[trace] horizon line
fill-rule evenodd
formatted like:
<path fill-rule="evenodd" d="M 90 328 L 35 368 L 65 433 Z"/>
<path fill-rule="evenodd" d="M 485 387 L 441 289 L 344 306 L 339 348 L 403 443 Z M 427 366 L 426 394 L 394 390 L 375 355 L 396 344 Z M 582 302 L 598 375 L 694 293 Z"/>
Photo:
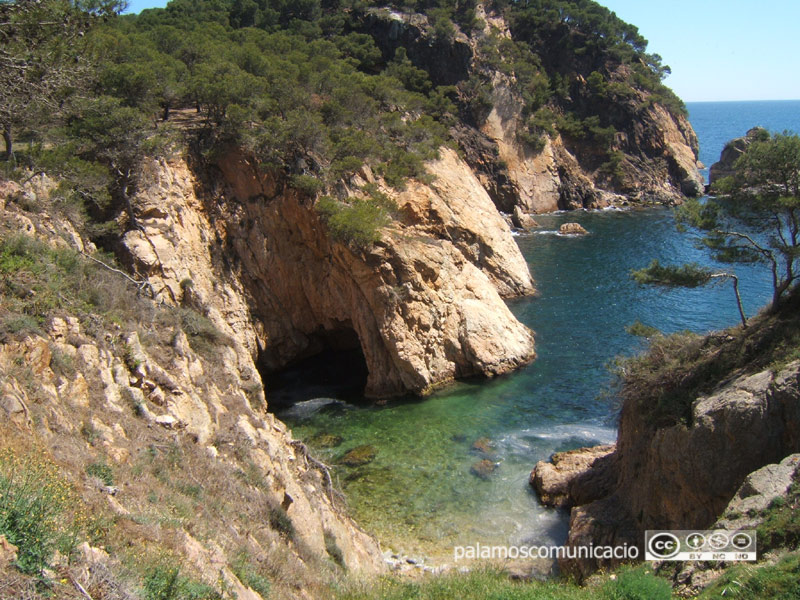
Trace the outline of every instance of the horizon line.
<path fill-rule="evenodd" d="M 734 99 L 712 100 L 682 100 L 686 103 L 703 103 L 746 102 L 796 102 L 800 101 L 800 98 L 764 98 L 760 99 Z"/>

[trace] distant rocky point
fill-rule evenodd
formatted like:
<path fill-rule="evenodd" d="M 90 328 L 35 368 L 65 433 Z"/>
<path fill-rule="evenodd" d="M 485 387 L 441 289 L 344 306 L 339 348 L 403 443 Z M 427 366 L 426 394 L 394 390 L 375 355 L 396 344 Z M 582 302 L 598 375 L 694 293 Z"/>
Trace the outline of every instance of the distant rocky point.
<path fill-rule="evenodd" d="M 759 127 L 749 129 L 745 136 L 733 139 L 726 144 L 721 153 L 720 160 L 711 166 L 709 172 L 709 183 L 707 193 L 716 181 L 735 174 L 735 164 L 738 159 L 752 142 L 768 137 L 769 133 L 766 129 Z"/>

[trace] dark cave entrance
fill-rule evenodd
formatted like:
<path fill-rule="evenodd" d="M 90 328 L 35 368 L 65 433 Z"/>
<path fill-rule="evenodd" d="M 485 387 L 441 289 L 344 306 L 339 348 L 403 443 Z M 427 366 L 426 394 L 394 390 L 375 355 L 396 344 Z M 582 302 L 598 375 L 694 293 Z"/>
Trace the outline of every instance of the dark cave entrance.
<path fill-rule="evenodd" d="M 336 330 L 321 330 L 312 335 L 308 351 L 280 369 L 270 369 L 261 357 L 258 362 L 270 412 L 279 413 L 298 404 L 312 399 L 331 398 L 349 403 L 363 403 L 368 374 L 368 368 L 357 333 L 352 328 L 344 327 Z"/>

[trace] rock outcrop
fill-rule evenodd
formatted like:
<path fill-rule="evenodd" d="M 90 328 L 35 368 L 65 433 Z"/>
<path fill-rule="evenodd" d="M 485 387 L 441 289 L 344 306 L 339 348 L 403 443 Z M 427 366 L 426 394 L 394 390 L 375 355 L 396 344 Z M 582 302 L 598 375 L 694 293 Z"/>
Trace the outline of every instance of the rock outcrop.
<path fill-rule="evenodd" d="M 146 223 L 160 218 L 165 229 L 142 244 L 153 256 L 154 282 L 172 282 L 170 275 L 183 280 L 193 276 L 216 292 L 218 303 L 205 305 L 228 334 L 217 335 L 217 343 L 200 351 L 186 334 L 181 315 L 198 315 L 196 310 L 165 307 L 136 297 L 136 290 L 120 275 L 118 291 L 130 295 L 128 317 L 141 319 L 138 324 L 113 324 L 103 316 L 61 314 L 28 334 L 5 328 L 0 339 L 0 432 L 3 450 L 22 455 L 26 446 L 34 446 L 37 456 L 52 455 L 96 518 L 115 519 L 133 545 L 144 534 L 147 544 L 167 544 L 174 554 L 239 593 L 240 598 L 260 598 L 235 575 L 234 557 L 243 552 L 271 560 L 305 578 L 309 561 L 326 561 L 333 551 L 338 562 L 354 572 L 379 573 L 385 569 L 378 541 L 359 528 L 347 515 L 332 485 L 329 472 L 267 409 L 262 384 L 252 355 L 239 340 L 238 304 L 235 285 L 225 281 L 211 282 L 213 271 L 201 272 L 203 254 L 183 256 L 186 271 L 169 271 L 189 244 L 201 242 L 186 236 L 199 234 L 207 222 L 196 222 L 191 185 L 179 186 L 176 181 L 193 182 L 185 168 L 158 170 L 163 186 L 164 212 L 146 214 Z M 64 250 L 73 230 L 62 226 L 57 217 L 23 211 L 12 201 L 0 207 L 3 240 L 18 222 L 29 223 L 28 234 Z M 161 526 L 162 517 L 142 516 L 147 509 L 146 493 L 135 487 L 151 483 L 152 510 L 170 511 L 177 498 L 190 498 L 184 514 Z M 115 479 L 113 487 L 86 479 L 86 464 L 103 463 Z M 190 296 L 188 284 L 177 284 L 174 294 Z M 154 470 L 167 453 L 172 453 L 161 473 Z M 151 519 L 154 524 L 143 533 L 137 527 Z M 180 212 L 168 213 L 180 202 Z M 173 292 L 160 291 L 168 299 Z"/>
<path fill-rule="evenodd" d="M 746 530 L 756 530 L 764 521 L 769 509 L 789 501 L 791 486 L 800 480 L 800 454 L 791 454 L 779 463 L 767 465 L 748 475 L 720 517 L 709 529 L 721 529 L 729 531 Z M 675 592 L 684 597 L 695 596 L 724 572 L 728 565 L 724 563 L 710 563 L 690 562 L 676 565 L 673 578 Z"/>
<path fill-rule="evenodd" d="M 599 97 L 586 82 L 592 70 L 605 71 L 610 85 L 629 87 L 631 69 L 599 54 L 586 61 L 549 47 L 535 49 L 546 66 L 547 76 L 572 81 L 569 95 L 546 105 L 553 115 L 572 113 L 580 118 L 600 115 L 616 133 L 609 144 L 582 135 L 566 137 L 553 128 L 541 137 L 539 149 L 521 141 L 519 133 L 526 130 L 530 111 L 520 93 L 517 78 L 508 74 L 511 67 L 497 69 L 497 46 L 516 39 L 504 17 L 478 3 L 474 14 L 485 26 L 467 33 L 454 26 L 449 36 L 437 31 L 427 16 L 382 8 L 368 9 L 357 23 L 358 30 L 372 36 L 387 63 L 401 47 L 414 65 L 426 71 L 434 85 L 458 85 L 463 96 L 465 82 L 478 80 L 487 93 L 485 113 L 461 119 L 451 127 L 451 133 L 486 191 L 501 211 L 511 213 L 517 206 L 525 213 L 551 212 L 559 209 L 598 208 L 629 201 L 677 203 L 684 197 L 701 195 L 704 188 L 697 164 L 698 140 L 685 115 L 654 100 L 650 91 L 630 88 L 622 97 Z M 547 55 L 551 52 L 559 53 L 557 59 Z M 575 44 L 584 43 L 579 34 Z"/>
<path fill-rule="evenodd" d="M 200 183 L 183 161 L 160 162 L 150 165 L 134 203 L 142 229 L 129 232 L 123 240 L 134 266 L 172 301 L 193 303 L 233 335 L 245 352 L 258 357 L 262 367 L 272 371 L 325 348 L 361 347 L 369 373 L 365 394 L 377 398 L 412 392 L 422 394 L 457 377 L 502 374 L 534 359 L 533 334 L 513 317 L 501 298 L 533 292 L 529 270 L 504 221 L 467 165 L 452 150 L 442 150 L 441 158 L 429 164 L 434 183 L 410 182 L 405 191 L 393 194 L 401 217 L 383 232 L 382 241 L 363 251 L 331 240 L 310 199 L 285 186 L 237 153 L 219 161 L 217 178 Z"/>
<path fill-rule="evenodd" d="M 559 468 L 560 456 L 556 457 L 553 467 L 537 466 L 538 480 L 556 480 L 548 487 L 540 486 L 558 505 L 572 505 L 568 545 L 579 546 L 594 544 L 642 544 L 644 530 L 652 529 L 678 529 L 707 528 L 715 522 L 750 473 L 800 450 L 800 361 L 794 361 L 776 374 L 767 371 L 741 376 L 720 386 L 713 394 L 698 398 L 692 406 L 691 426 L 678 425 L 657 429 L 646 421 L 635 403 L 626 403 L 623 408 L 616 451 L 606 456 L 604 447 L 595 449 L 605 462 L 595 461 L 588 469 L 580 466 L 571 472 Z M 580 560 L 560 562 L 564 571 L 582 577 L 609 563 Z M 573 462 L 591 462 L 592 453 L 577 452 Z M 743 502 L 749 488 L 745 486 L 740 493 Z"/>
<path fill-rule="evenodd" d="M 588 231 L 584 227 L 578 223 L 571 222 L 562 224 L 559 228 L 559 234 L 564 235 L 587 235 Z"/>
<path fill-rule="evenodd" d="M 719 161 L 711 165 L 709 172 L 709 187 L 721 179 L 735 174 L 735 164 L 738 159 L 745 151 L 750 144 L 759 139 L 763 139 L 768 133 L 764 128 L 756 127 L 749 130 L 745 136 L 727 142 L 721 153 Z"/>
<path fill-rule="evenodd" d="M 608 495 L 616 482 L 614 478 L 615 445 L 603 445 L 556 453 L 547 461 L 539 461 L 531 473 L 530 482 L 544 505 L 569 509 L 575 505 L 583 505 Z"/>

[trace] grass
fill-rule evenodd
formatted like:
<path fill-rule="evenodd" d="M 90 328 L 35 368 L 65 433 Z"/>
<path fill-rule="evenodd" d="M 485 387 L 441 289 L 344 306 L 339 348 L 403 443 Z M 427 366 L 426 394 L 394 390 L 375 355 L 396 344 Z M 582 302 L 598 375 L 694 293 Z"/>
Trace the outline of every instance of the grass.
<path fill-rule="evenodd" d="M 76 507 L 77 498 L 71 486 L 61 475 L 56 464 L 44 457 L 41 453 L 19 456 L 12 450 L 7 449 L 0 453 L 0 534 L 5 535 L 7 540 L 18 547 L 17 568 L 24 574 L 40 576 L 49 565 L 56 550 L 70 551 L 70 540 L 75 539 L 76 529 L 80 527 L 80 513 Z"/>
<path fill-rule="evenodd" d="M 176 558 L 168 557 L 163 557 L 157 562 L 147 567 L 144 572 L 142 590 L 144 594 L 144 600 L 222 600 L 223 596 L 213 587 L 183 575 L 181 566 Z"/>
<path fill-rule="evenodd" d="M 769 598 L 771 600 L 795 600 L 800 597 L 800 554 L 794 552 L 785 555 L 772 565 L 740 565 L 727 569 L 722 576 L 700 594 L 699 598 L 704 599 L 729 598 L 737 600 L 760 600 Z"/>
<path fill-rule="evenodd" d="M 101 481 L 107 486 L 113 486 L 114 484 L 113 469 L 104 461 L 99 462 L 94 462 L 87 465 L 85 469 L 87 475 L 95 477 Z"/>
<path fill-rule="evenodd" d="M 763 522 L 757 527 L 757 535 L 759 555 L 776 548 L 797 548 L 800 544 L 800 481 L 795 481 L 790 488 L 786 497 L 778 497 L 765 512 Z"/>
<path fill-rule="evenodd" d="M 243 584 L 257 592 L 265 598 L 269 597 L 271 590 L 271 583 L 268 577 L 262 574 L 259 565 L 253 558 L 250 552 L 245 549 L 241 549 L 230 563 L 232 571 Z"/>
<path fill-rule="evenodd" d="M 492 600 L 668 600 L 671 596 L 671 588 L 666 580 L 656 577 L 647 566 L 626 567 L 597 585 L 582 588 L 571 583 L 557 580 L 523 582 L 511 580 L 503 571 L 491 569 L 480 569 L 465 573 L 454 573 L 428 577 L 414 581 L 402 580 L 395 577 L 385 577 L 374 583 L 342 587 L 336 596 L 337 600 L 369 600 L 379 598 L 383 600 Z"/>

